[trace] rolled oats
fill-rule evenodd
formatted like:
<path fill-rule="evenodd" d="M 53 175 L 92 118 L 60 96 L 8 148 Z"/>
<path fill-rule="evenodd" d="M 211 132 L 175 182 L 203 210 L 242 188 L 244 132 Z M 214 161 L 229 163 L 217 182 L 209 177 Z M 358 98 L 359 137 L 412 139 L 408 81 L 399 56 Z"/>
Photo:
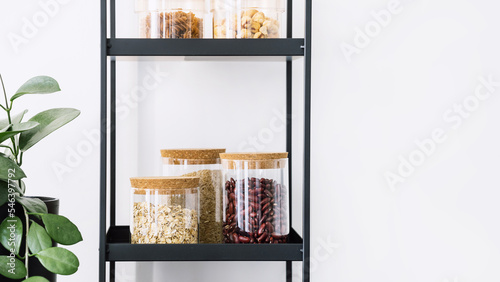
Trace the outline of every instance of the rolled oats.
<path fill-rule="evenodd" d="M 145 202 L 136 202 L 133 206 L 133 230 L 131 240 L 132 244 L 194 244 L 198 243 L 198 215 L 196 211 L 191 209 L 183 208 L 179 205 L 173 205 L 161 204 L 155 205 Z"/>

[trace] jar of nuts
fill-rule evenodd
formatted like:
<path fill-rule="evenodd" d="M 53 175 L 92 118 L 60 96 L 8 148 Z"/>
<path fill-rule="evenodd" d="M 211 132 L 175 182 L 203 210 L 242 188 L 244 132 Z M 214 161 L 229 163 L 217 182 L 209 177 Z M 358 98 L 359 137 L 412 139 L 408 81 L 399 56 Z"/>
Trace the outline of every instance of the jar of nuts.
<path fill-rule="evenodd" d="M 288 153 L 221 153 L 223 171 L 224 193 L 224 226 L 223 231 L 225 243 L 254 244 L 287 243 L 289 231 L 288 178 Z"/>
<path fill-rule="evenodd" d="M 198 238 L 199 236 L 198 228 L 199 218 L 199 199 L 198 195 L 199 177 L 141 177 L 130 179 L 132 188 L 131 225 L 131 244 L 195 244 L 199 242 Z"/>
<path fill-rule="evenodd" d="M 284 0 L 211 0 L 211 11 L 213 15 L 213 38 L 240 38 L 244 39 L 253 38 L 283 38 L 285 34 L 285 26 L 282 22 L 282 16 L 285 11 L 284 6 Z"/>
<path fill-rule="evenodd" d="M 225 152 L 225 149 L 167 149 L 161 151 L 163 162 L 163 176 L 176 176 L 199 177 L 200 181 L 200 243 L 205 244 L 219 244 L 223 242 L 222 231 L 222 182 L 221 163 L 219 154 Z"/>

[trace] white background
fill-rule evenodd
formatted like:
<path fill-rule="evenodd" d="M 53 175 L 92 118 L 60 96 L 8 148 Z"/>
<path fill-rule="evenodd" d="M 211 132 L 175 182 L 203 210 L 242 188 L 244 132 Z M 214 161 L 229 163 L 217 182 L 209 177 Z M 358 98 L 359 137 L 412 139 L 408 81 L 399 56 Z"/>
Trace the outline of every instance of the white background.
<path fill-rule="evenodd" d="M 384 28 L 376 30 L 373 13 L 388 9 L 389 0 L 330 1 L 316 0 L 314 4 L 312 168 L 312 281 L 367 282 L 455 282 L 500 281 L 500 238 L 498 197 L 500 158 L 498 123 L 500 116 L 500 87 L 494 87 L 491 96 L 475 105 L 473 95 L 480 82 L 479 77 L 492 76 L 494 81 L 500 81 L 499 4 L 495 1 L 479 0 L 401 1 Z M 50 107 L 74 107 L 83 111 L 80 117 L 30 150 L 24 157 L 29 195 L 52 195 L 61 199 L 61 213 L 74 221 L 83 233 L 84 241 L 70 248 L 80 257 L 81 268 L 74 276 L 62 277 L 58 281 L 97 281 L 98 261 L 99 150 L 93 137 L 99 126 L 100 22 L 99 1 L 68 0 L 59 2 L 58 10 L 45 19 L 39 17 L 37 30 L 26 33 L 22 27 L 44 12 L 40 1 L 1 1 L 0 6 L 0 69 L 11 95 L 29 77 L 44 74 L 58 79 L 63 91 L 54 95 L 24 97 L 14 104 L 18 112 L 29 107 L 31 115 Z M 227 147 L 229 152 L 248 148 L 243 142 L 252 137 L 259 138 L 263 151 L 284 151 L 284 131 L 274 129 L 272 138 L 260 139 L 284 109 L 284 62 L 195 60 L 148 58 L 129 58 L 118 61 L 118 93 L 120 110 L 118 131 L 118 224 L 128 224 L 129 187 L 128 176 L 160 174 L 159 149 L 181 147 Z M 117 281 L 256 281 L 284 281 L 284 265 L 280 263 L 187 263 L 118 265 Z M 446 138 L 410 173 L 392 189 L 386 180 L 387 172 L 397 173 L 402 158 L 423 156 L 415 142 L 431 138 L 434 131 L 442 129 Z M 294 111 L 296 156 L 300 155 L 302 116 L 302 59 L 294 60 Z M 137 34 L 133 0 L 118 2 L 118 36 L 129 37 Z M 300 231 L 300 158 L 294 164 L 295 214 L 294 227 Z M 143 79 L 151 71 L 161 75 L 158 85 L 145 93 L 138 103 L 132 102 Z M 468 101 L 467 118 L 442 119 L 454 105 Z M 295 1 L 295 37 L 303 36 L 303 1 Z M 356 44 L 357 29 L 364 30 L 368 26 L 373 34 L 367 41 Z M 347 44 L 359 48 L 347 58 L 341 48 Z M 22 43 L 12 44 L 11 37 L 24 37 Z"/>

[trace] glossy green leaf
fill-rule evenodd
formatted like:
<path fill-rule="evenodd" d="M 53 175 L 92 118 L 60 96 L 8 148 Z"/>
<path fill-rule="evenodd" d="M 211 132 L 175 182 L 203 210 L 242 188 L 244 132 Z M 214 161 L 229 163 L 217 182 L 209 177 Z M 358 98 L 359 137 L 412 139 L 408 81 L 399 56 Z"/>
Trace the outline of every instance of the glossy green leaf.
<path fill-rule="evenodd" d="M 28 212 L 33 213 L 41 213 L 43 214 L 48 213 L 47 207 L 45 203 L 41 200 L 37 198 L 25 197 L 19 197 L 15 199 L 18 202 L 26 208 Z"/>
<path fill-rule="evenodd" d="M 39 124 L 39 123 L 31 121 L 30 121 L 18 124 L 11 125 L 13 126 L 8 130 L 4 132 L 0 132 L 0 143 L 22 132 L 23 132 L 36 128 Z"/>
<path fill-rule="evenodd" d="M 27 275 L 27 271 L 25 266 L 23 262 L 22 262 L 16 258 L 5 256 L 0 256 L 0 274 L 7 278 L 12 279 L 21 279 L 25 277 Z"/>
<path fill-rule="evenodd" d="M 11 122 L 12 124 L 16 124 L 21 122 L 24 116 L 28 111 L 29 110 L 25 110 L 17 115 L 11 116 Z M 0 120 L 0 128 L 4 128 L 11 125 L 8 120 L 9 119 L 2 119 L 4 120 Z"/>
<path fill-rule="evenodd" d="M 46 76 L 38 76 L 30 79 L 21 86 L 11 98 L 10 100 L 13 101 L 18 98 L 26 94 L 47 94 L 56 92 L 61 90 L 56 80 L 50 77 Z"/>
<path fill-rule="evenodd" d="M 77 243 L 83 240 L 81 234 L 76 225 L 73 224 L 70 220 L 63 216 L 51 214 L 43 214 L 42 218 L 45 228 L 52 239 L 58 243 L 65 245 L 72 245 Z"/>
<path fill-rule="evenodd" d="M 46 269 L 53 273 L 64 275 L 70 275 L 75 273 L 78 269 L 79 265 L 79 261 L 77 257 L 71 252 L 63 248 L 57 247 L 53 247 L 44 250 L 40 252 L 35 255 Z"/>
<path fill-rule="evenodd" d="M 67 108 L 58 108 L 54 109 L 51 109 L 40 113 L 36 115 L 29 120 L 30 121 L 38 122 L 39 126 L 28 131 L 24 132 L 20 135 L 19 144 L 20 147 L 23 152 L 27 150 L 48 135 L 64 125 L 68 123 L 80 115 L 80 111 L 75 109 Z"/>
<path fill-rule="evenodd" d="M 26 176 L 22 169 L 11 159 L 5 155 L 4 154 L 0 154 L 0 179 L 7 180 L 9 179 L 14 180 L 18 180 L 23 178 L 26 177 Z"/>
<path fill-rule="evenodd" d="M 22 281 L 23 282 L 50 282 L 50 281 L 43 277 L 39 276 L 35 276 L 31 277 Z"/>
<path fill-rule="evenodd" d="M 21 219 L 16 216 L 14 217 L 6 217 L 0 225 L 0 243 L 10 252 L 14 251 L 16 255 L 20 253 L 19 252 L 21 246 L 23 231 L 23 225 Z"/>
<path fill-rule="evenodd" d="M 32 223 L 29 230 L 27 239 L 28 245 L 29 248 L 32 254 L 36 254 L 45 249 L 52 247 L 52 240 L 44 228 L 35 222 L 32 222 Z"/>

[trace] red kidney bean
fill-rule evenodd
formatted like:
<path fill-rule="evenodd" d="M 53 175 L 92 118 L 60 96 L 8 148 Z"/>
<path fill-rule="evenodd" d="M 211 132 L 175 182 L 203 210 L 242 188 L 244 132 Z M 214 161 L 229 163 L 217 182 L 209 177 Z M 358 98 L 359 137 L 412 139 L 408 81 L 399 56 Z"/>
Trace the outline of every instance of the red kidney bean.
<path fill-rule="evenodd" d="M 269 202 L 265 204 L 262 208 L 262 210 L 265 210 L 269 208 L 270 207 L 270 203 Z"/>
<path fill-rule="evenodd" d="M 265 232 L 256 240 L 259 242 L 264 242 L 268 236 L 267 232 Z"/>
<path fill-rule="evenodd" d="M 269 198 L 266 198 L 264 199 L 259 203 L 262 205 L 264 205 L 268 203 L 274 201 Z"/>
<path fill-rule="evenodd" d="M 239 242 L 239 236 L 235 233 L 232 234 L 234 242 L 234 243 L 238 244 Z"/>
<path fill-rule="evenodd" d="M 258 235 L 262 235 L 264 232 L 266 225 L 264 222 L 263 225 L 262 223 L 258 231 Z"/>
<path fill-rule="evenodd" d="M 250 242 L 250 238 L 246 237 L 240 235 L 238 238 L 241 243 L 248 243 Z"/>

